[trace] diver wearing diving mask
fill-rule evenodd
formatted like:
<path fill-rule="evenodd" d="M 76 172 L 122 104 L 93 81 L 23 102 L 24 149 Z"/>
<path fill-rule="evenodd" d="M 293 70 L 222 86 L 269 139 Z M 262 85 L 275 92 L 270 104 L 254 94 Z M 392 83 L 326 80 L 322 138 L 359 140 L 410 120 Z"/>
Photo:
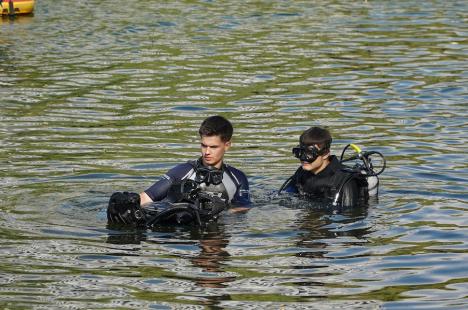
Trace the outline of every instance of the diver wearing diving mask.
<path fill-rule="evenodd" d="M 280 191 L 284 190 L 285 192 L 296 193 L 303 197 L 306 197 L 312 200 L 322 202 L 332 202 L 337 196 L 341 206 L 346 207 L 366 204 L 368 199 L 367 182 L 357 174 L 347 171 L 345 167 L 336 156 L 330 154 L 332 138 L 328 130 L 318 127 L 311 127 L 302 133 L 299 139 L 299 145 L 292 149 L 293 155 L 300 161 L 301 165 L 296 171 L 283 185 Z"/>
<path fill-rule="evenodd" d="M 194 224 L 201 226 L 217 220 L 220 213 L 227 209 L 233 212 L 246 212 L 250 207 L 249 184 L 244 172 L 224 163 L 224 154 L 230 148 L 233 128 L 228 120 L 220 116 L 213 116 L 204 120 L 199 130 L 202 156 L 197 160 L 180 164 L 171 169 L 159 180 L 142 193 L 116 192 L 110 198 L 107 210 L 108 224 L 150 228 L 159 225 L 180 225 Z"/>
<path fill-rule="evenodd" d="M 230 203 L 232 212 L 243 212 L 248 210 L 250 206 L 249 184 L 246 176 L 242 171 L 224 163 L 224 154 L 231 146 L 231 139 L 233 132 L 233 128 L 230 122 L 222 116 L 213 116 L 204 120 L 199 129 L 201 152 L 201 157 L 195 161 L 191 161 L 177 165 L 166 173 L 162 178 L 140 194 L 141 204 L 142 205 L 155 201 L 159 201 L 163 200 L 167 197 L 169 189 L 175 184 L 179 184 L 185 180 L 192 180 L 199 184 L 200 190 L 210 195 L 216 196 Z"/>

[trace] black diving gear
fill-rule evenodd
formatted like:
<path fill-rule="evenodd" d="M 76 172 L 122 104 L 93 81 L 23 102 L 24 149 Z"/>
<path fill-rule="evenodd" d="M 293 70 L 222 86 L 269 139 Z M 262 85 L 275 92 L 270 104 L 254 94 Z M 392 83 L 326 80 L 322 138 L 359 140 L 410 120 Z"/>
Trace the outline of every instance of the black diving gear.
<path fill-rule="evenodd" d="M 195 182 L 200 183 L 198 184 L 204 183 L 208 185 L 212 184 L 215 185 L 222 183 L 224 171 L 211 166 L 204 166 L 201 164 L 197 162 L 196 166 L 194 167 L 196 173 L 195 178 Z"/>
<path fill-rule="evenodd" d="M 181 183 L 183 181 L 189 179 L 200 182 L 200 188 L 204 191 L 209 191 L 215 193 L 223 192 L 222 196 L 228 198 L 230 203 L 234 205 L 243 206 L 247 207 L 251 205 L 249 190 L 249 184 L 246 175 L 241 171 L 229 165 L 223 163 L 219 170 L 213 167 L 211 169 L 211 176 L 204 171 L 202 171 L 197 178 L 197 170 L 204 170 L 202 159 L 200 157 L 198 160 L 190 161 L 178 165 L 171 169 L 150 187 L 144 191 L 152 201 L 164 201 L 167 197 L 168 191 L 173 184 Z M 209 185 L 203 182 L 206 176 Z M 219 182 L 216 180 L 221 180 L 221 183 L 214 185 Z M 224 173 L 221 175 L 221 171 Z"/>
<path fill-rule="evenodd" d="M 330 156 L 330 164 L 323 170 L 316 174 L 299 167 L 295 174 L 290 178 L 288 183 L 284 187 L 286 192 L 298 193 L 301 196 L 319 202 L 333 202 L 337 193 L 340 193 L 339 198 L 339 202 L 343 207 L 347 207 L 366 204 L 368 198 L 367 183 L 363 175 L 346 170 L 344 166 L 340 163 L 336 156 Z"/>
<path fill-rule="evenodd" d="M 135 193 L 123 192 L 116 192 L 111 195 L 108 205 L 107 211 L 107 215 L 108 223 L 113 224 L 117 224 L 134 226 L 139 227 L 146 225 L 146 216 L 144 210 L 140 206 L 140 198 L 139 194 Z"/>
<path fill-rule="evenodd" d="M 225 171 L 225 167 L 223 164 L 220 169 L 213 166 L 204 166 L 201 158 L 194 162 L 189 162 L 193 167 L 195 173 L 194 178 L 194 182 L 190 179 L 181 182 L 191 184 L 193 188 L 195 185 L 197 188 L 196 194 L 206 202 L 204 203 L 209 203 L 211 199 L 209 198 L 211 197 L 215 199 L 219 198 L 227 203 L 229 200 L 229 195 L 227 191 L 226 187 L 223 183 L 223 179 Z M 191 201 L 195 201 L 197 199 L 193 198 Z"/>
<path fill-rule="evenodd" d="M 364 175 L 368 176 L 377 176 L 381 174 L 385 170 L 386 166 L 386 162 L 385 158 L 381 152 L 375 151 L 362 151 L 359 147 L 354 144 L 347 144 L 343 150 L 340 157 L 340 162 L 344 163 L 345 162 L 353 161 L 357 159 L 363 162 L 357 162 L 353 168 L 361 170 Z M 355 150 L 356 154 L 345 158 L 345 153 L 350 147 Z M 381 161 L 380 165 L 376 165 L 377 160 Z"/>
<path fill-rule="evenodd" d="M 197 198 L 200 192 L 200 187 L 198 183 L 189 179 L 184 181 L 178 182 L 171 185 L 167 193 L 167 200 L 172 203 L 185 202 L 194 202 Z"/>
<path fill-rule="evenodd" d="M 201 191 L 198 191 L 197 198 L 194 202 L 184 201 L 174 203 L 160 202 L 154 202 L 144 207 L 148 215 L 147 226 L 150 228 L 156 225 L 188 225 L 193 224 L 198 226 L 202 226 L 209 223 L 214 222 L 218 219 L 219 214 L 227 208 L 227 202 L 215 196 L 214 197 Z"/>
<path fill-rule="evenodd" d="M 353 144 L 346 146 L 339 160 L 334 156 L 330 156 L 330 164 L 323 170 L 317 174 L 305 170 L 299 167 L 295 174 L 288 179 L 281 187 L 279 192 L 284 191 L 292 193 L 297 193 L 305 197 L 312 198 L 316 201 L 330 201 L 334 207 L 339 205 L 346 207 L 367 204 L 369 196 L 377 197 L 379 180 L 377 176 L 381 174 L 385 168 L 385 160 L 382 154 L 376 151 L 364 152 Z M 299 146 L 293 149 L 294 155 L 302 161 L 312 162 L 310 160 L 315 160 L 320 154 L 315 154 L 312 148 L 307 156 L 305 148 Z M 350 147 L 355 150 L 357 154 L 347 158 L 343 158 L 345 151 Z M 381 166 L 376 167 L 375 162 L 373 163 L 371 159 L 372 156 L 379 156 Z M 354 160 L 355 164 L 351 167 L 343 164 Z"/>
<path fill-rule="evenodd" d="M 111 224 L 151 228 L 157 225 L 186 225 L 193 224 L 201 226 L 211 222 L 216 221 L 220 213 L 228 207 L 228 201 L 219 196 L 208 193 L 202 191 L 198 183 L 192 180 L 188 179 L 179 183 L 173 184 L 169 190 L 167 198 L 165 201 L 151 203 L 140 207 L 140 202 L 139 195 L 135 193 L 114 193 L 111 197 L 107 211 L 108 223 Z"/>
<path fill-rule="evenodd" d="M 354 144 L 348 144 L 344 148 L 340 157 L 340 162 L 344 164 L 351 170 L 364 175 L 368 184 L 368 188 L 369 196 L 378 197 L 379 180 L 378 176 L 383 173 L 386 168 L 386 162 L 385 158 L 382 153 L 375 151 L 362 151 L 359 147 Z M 356 151 L 350 156 L 345 156 L 346 151 L 350 148 Z M 349 167 L 349 163 L 353 163 L 354 161 L 354 166 Z M 338 194 L 335 198 L 335 202 L 339 199 Z"/>

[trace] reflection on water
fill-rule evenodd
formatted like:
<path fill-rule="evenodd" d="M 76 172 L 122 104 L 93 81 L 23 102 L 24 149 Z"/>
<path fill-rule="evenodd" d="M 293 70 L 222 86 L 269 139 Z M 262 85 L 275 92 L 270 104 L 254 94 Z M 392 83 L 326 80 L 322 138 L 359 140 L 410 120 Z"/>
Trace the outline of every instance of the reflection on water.
<path fill-rule="evenodd" d="M 0 181 L 0 232 L 0 308 L 182 308 L 277 309 L 354 307 L 359 308 L 466 308 L 468 274 L 465 267 L 467 247 L 467 126 L 466 1 L 399 2 L 395 1 L 288 1 L 181 1 L 166 3 L 144 0 L 133 6 L 126 1 L 60 1 L 38 0 L 34 16 L 0 20 Z M 198 126 L 207 115 L 222 114 L 231 119 L 235 127 L 234 142 L 226 160 L 248 174 L 256 207 L 244 215 L 225 214 L 218 224 L 206 229 L 160 227 L 152 231 L 119 231 L 106 228 L 105 208 L 112 191 L 142 191 L 175 164 L 198 157 Z M 331 210 L 271 194 L 298 168 L 291 151 L 300 133 L 310 125 L 328 126 L 333 134 L 335 155 L 349 142 L 385 154 L 388 168 L 381 177 L 380 198 L 365 209 Z"/>

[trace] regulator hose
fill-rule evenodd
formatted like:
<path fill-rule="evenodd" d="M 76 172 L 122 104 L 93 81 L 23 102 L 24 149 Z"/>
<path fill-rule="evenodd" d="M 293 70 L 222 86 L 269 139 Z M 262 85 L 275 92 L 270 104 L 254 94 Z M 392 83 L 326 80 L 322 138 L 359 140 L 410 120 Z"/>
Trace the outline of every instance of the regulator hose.
<path fill-rule="evenodd" d="M 351 144 L 346 145 L 341 154 L 340 158 L 340 162 L 345 162 L 360 159 L 364 164 L 367 176 L 377 176 L 384 172 L 386 165 L 386 160 L 383 154 L 377 151 L 364 151 L 360 149 L 357 145 L 351 143 Z M 370 158 L 372 155 L 376 155 L 382 159 L 383 163 L 382 168 L 376 172 L 373 167 Z M 357 154 L 345 159 L 343 158 L 346 151 L 349 147 L 353 148 Z"/>

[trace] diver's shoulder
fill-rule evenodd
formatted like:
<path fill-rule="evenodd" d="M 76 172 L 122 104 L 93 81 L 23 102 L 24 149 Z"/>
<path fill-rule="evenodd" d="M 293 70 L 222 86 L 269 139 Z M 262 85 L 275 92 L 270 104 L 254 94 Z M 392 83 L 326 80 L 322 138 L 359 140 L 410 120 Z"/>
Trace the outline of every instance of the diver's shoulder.
<path fill-rule="evenodd" d="M 193 169 L 193 165 L 189 162 L 186 162 L 178 164 L 169 170 L 167 174 L 175 176 L 179 176 L 182 177 Z"/>
<path fill-rule="evenodd" d="M 234 172 L 245 175 L 245 173 L 241 170 L 229 164 L 225 164 L 227 163 L 224 164 L 226 169 L 228 169 L 232 172 Z"/>
<path fill-rule="evenodd" d="M 224 164 L 226 169 L 237 178 L 246 179 L 247 179 L 247 177 L 245 173 L 241 170 L 233 166 L 228 164 Z"/>
<path fill-rule="evenodd" d="M 185 163 L 180 163 L 174 166 L 171 170 L 189 170 L 193 168 L 194 167 L 192 163 L 190 162 L 183 162 Z"/>

